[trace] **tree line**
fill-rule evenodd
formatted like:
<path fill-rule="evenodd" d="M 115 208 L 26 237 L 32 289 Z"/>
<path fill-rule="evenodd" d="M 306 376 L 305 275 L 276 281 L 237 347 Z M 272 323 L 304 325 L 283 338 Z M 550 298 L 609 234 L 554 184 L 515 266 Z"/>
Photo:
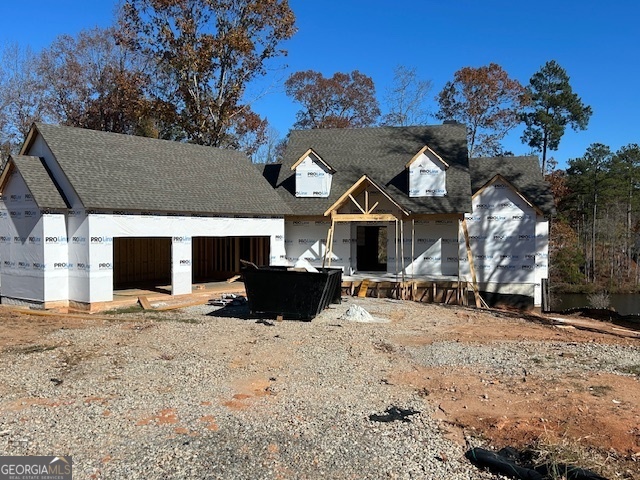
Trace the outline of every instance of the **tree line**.
<path fill-rule="evenodd" d="M 296 32 L 295 17 L 286 0 L 177 0 L 173 1 L 127 0 L 119 8 L 116 25 L 110 28 L 83 31 L 76 36 L 63 35 L 38 54 L 15 45 L 4 49 L 0 73 L 0 139 L 4 153 L 15 151 L 33 122 L 38 121 L 222 147 L 241 149 L 251 154 L 263 143 L 268 123 L 253 111 L 245 95 L 248 84 L 265 74 L 269 60 L 287 54 L 279 45 Z"/>
<path fill-rule="evenodd" d="M 62 35 L 38 54 L 17 45 L 4 48 L 0 65 L 0 147 L 4 156 L 18 148 L 33 121 L 38 121 L 243 150 L 257 160 L 274 161 L 283 146 L 266 120 L 251 108 L 258 96 L 249 96 L 247 87 L 266 74 L 272 60 L 287 55 L 282 45 L 296 34 L 295 16 L 286 0 L 174 0 L 170 2 L 151 0 L 126 0 L 120 5 L 113 28 L 84 30 L 75 36 Z M 373 79 L 360 71 L 338 72 L 329 77 L 311 70 L 292 73 L 283 84 L 287 95 L 300 105 L 293 128 L 351 128 L 378 125 L 402 126 L 426 123 L 430 117 L 467 124 L 470 156 L 509 154 L 499 144 L 506 134 L 521 122 L 527 125 L 522 141 L 541 153 L 544 170 L 548 150 L 556 150 L 567 125 L 584 130 L 592 111 L 572 92 L 567 73 L 553 60 L 532 77 L 529 86 L 522 86 L 498 65 L 461 68 L 436 96 L 432 95 L 432 81 L 419 78 L 415 68 L 397 66 L 392 84 L 382 96 L 388 111 L 381 112 Z M 437 110 L 430 107 L 435 99 Z"/>
<path fill-rule="evenodd" d="M 552 223 L 550 250 L 551 260 L 551 278 L 557 289 L 567 291 L 591 291 L 628 292 L 637 291 L 640 283 L 640 204 L 640 145 L 632 143 L 622 147 L 616 151 L 601 143 L 593 143 L 588 147 L 583 156 L 568 160 L 568 169 L 551 171 L 547 176 L 555 197 L 558 212 Z"/>
<path fill-rule="evenodd" d="M 541 170 L 546 171 L 547 152 L 557 150 L 568 125 L 575 130 L 586 130 L 592 111 L 573 90 L 566 72 L 556 61 L 549 61 L 531 77 L 529 85 L 524 86 L 514 79 L 499 65 L 492 63 L 487 66 L 461 68 L 435 97 L 438 109 L 433 115 L 427 107 L 433 82 L 418 78 L 416 70 L 402 66 L 396 68 L 393 82 L 385 96 L 388 112 L 381 117 L 373 80 L 357 70 L 349 74 L 337 73 L 328 78 L 312 70 L 293 73 L 285 83 L 286 93 L 303 107 L 298 112 L 294 128 L 338 128 L 372 126 L 377 124 L 389 126 L 404 126 L 424 123 L 430 115 L 440 120 L 459 122 L 467 126 L 469 157 L 513 155 L 502 148 L 501 142 L 509 131 L 521 124 L 526 126 L 521 140 L 542 156 Z"/>

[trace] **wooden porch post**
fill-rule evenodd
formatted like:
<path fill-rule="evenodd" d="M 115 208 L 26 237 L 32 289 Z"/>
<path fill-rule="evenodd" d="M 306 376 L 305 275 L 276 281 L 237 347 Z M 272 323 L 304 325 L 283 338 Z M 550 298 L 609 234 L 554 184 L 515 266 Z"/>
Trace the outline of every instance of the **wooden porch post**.
<path fill-rule="evenodd" d="M 463 218 L 461 222 L 463 231 L 465 237 L 465 241 L 471 276 L 472 278 L 472 285 L 474 292 L 476 307 L 480 308 L 484 307 L 488 308 L 488 306 L 484 300 L 480 295 L 477 283 L 477 279 L 474 264 L 473 257 L 470 244 L 470 240 L 467 226 L 466 219 Z"/>

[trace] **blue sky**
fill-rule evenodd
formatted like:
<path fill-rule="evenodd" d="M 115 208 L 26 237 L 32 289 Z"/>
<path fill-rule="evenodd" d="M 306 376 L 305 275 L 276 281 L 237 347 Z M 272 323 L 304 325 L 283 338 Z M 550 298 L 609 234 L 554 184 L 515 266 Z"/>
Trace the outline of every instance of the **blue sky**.
<path fill-rule="evenodd" d="M 298 33 L 282 46 L 290 52 L 287 58 L 269 64 L 269 75 L 250 89 L 249 94 L 257 96 L 265 87 L 271 92 L 255 101 L 254 110 L 265 116 L 283 137 L 295 121 L 298 106 L 285 96 L 282 85 L 287 76 L 299 70 L 314 69 L 329 77 L 337 71 L 348 72 L 356 69 L 372 77 L 381 100 L 393 77 L 393 69 L 399 65 L 416 68 L 420 77 L 433 81 L 432 98 L 452 78 L 455 71 L 465 66 L 479 67 L 495 61 L 523 84 L 548 60 L 554 59 L 568 71 L 574 89 L 594 111 L 588 130 L 579 132 L 567 131 L 558 151 L 550 153 L 564 166 L 567 159 L 581 156 L 592 142 L 605 143 L 615 150 L 628 143 L 640 143 L 640 132 L 637 116 L 640 109 L 640 3 L 629 0 L 594 1 L 544 0 L 529 2 L 498 0 L 289 0 L 297 19 Z M 83 29 L 111 24 L 116 0 L 32 0 L 27 3 L 5 0 L 0 3 L 0 43 L 13 42 L 31 46 L 36 52 L 62 33 L 74 34 Z M 520 142 L 520 131 L 514 131 L 504 142 L 505 148 L 517 154 L 527 154 L 530 148 Z"/>

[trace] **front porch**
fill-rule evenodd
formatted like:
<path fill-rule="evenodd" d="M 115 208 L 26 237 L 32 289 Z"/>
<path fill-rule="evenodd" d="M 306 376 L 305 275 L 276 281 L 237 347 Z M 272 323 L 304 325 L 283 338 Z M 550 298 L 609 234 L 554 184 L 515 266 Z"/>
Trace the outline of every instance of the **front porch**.
<path fill-rule="evenodd" d="M 350 275 L 343 276 L 342 285 L 343 295 L 365 297 L 388 298 L 430 303 L 439 303 L 455 305 L 469 305 L 469 293 L 473 292 L 471 283 L 459 281 L 457 276 L 441 276 L 437 278 L 430 276 L 408 277 L 384 272 L 360 272 Z"/>

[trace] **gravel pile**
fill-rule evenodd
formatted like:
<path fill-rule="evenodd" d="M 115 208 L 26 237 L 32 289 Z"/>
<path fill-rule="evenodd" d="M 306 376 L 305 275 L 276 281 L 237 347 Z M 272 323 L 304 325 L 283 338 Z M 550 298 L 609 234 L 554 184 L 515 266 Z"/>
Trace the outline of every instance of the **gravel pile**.
<path fill-rule="evenodd" d="M 346 312 L 339 317 L 340 320 L 344 320 L 348 321 L 366 323 L 389 323 L 389 319 L 375 318 L 366 310 L 362 307 L 358 305 L 351 305 L 346 311 Z"/>
<path fill-rule="evenodd" d="M 479 471 L 463 457 L 464 448 L 445 439 L 428 402 L 409 386 L 391 385 L 385 380 L 392 370 L 409 370 L 415 365 L 432 366 L 478 364 L 503 371 L 537 367 L 531 355 L 550 362 L 561 353 L 571 352 L 574 356 L 560 368 L 589 365 L 615 373 L 621 364 L 640 364 L 637 350 L 618 346 L 548 343 L 542 350 L 524 342 L 479 346 L 444 341 L 418 347 L 394 347 L 392 338 L 402 332 L 428 331 L 452 321 L 438 314 L 440 306 L 404 304 L 413 311 L 398 321 L 398 302 L 373 299 L 352 299 L 325 311 L 311 322 L 274 322 L 271 326 L 247 317 L 246 307 L 221 308 L 204 305 L 174 311 L 119 315 L 101 327 L 57 331 L 36 348 L 4 351 L 0 365 L 0 443 L 4 455 L 73 455 L 75 479 L 298 478 L 383 478 L 488 479 L 497 477 Z M 341 317 L 353 304 L 368 308 L 373 316 L 394 320 L 389 324 L 342 321 Z"/>

